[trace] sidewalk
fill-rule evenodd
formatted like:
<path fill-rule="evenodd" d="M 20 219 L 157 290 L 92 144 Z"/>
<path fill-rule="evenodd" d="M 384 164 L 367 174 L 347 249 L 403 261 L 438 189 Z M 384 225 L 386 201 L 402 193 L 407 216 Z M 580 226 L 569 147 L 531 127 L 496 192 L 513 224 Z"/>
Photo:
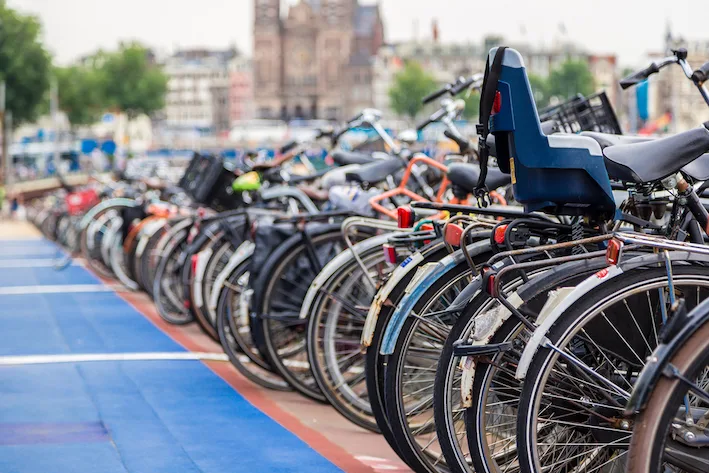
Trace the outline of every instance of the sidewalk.
<path fill-rule="evenodd" d="M 0 240 L 13 240 L 36 239 L 41 237 L 40 232 L 31 224 L 29 222 L 23 221 L 10 220 L 0 217 Z"/>

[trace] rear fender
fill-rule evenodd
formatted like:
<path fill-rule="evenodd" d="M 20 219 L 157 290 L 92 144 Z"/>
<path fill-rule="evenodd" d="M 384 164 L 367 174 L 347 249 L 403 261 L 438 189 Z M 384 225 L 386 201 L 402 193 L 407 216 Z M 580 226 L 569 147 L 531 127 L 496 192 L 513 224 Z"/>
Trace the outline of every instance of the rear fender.
<path fill-rule="evenodd" d="M 255 246 L 253 242 L 247 240 L 242 243 L 231 256 L 226 266 L 220 273 L 215 280 L 214 286 L 211 291 L 208 303 L 209 309 L 214 312 L 216 312 L 217 307 L 220 294 L 226 282 L 236 268 L 243 263 L 248 260 L 253 253 Z"/>
<path fill-rule="evenodd" d="M 393 353 L 398 337 L 408 316 L 420 299 L 435 283 L 439 279 L 443 277 L 459 264 L 464 263 L 466 259 L 460 249 L 452 254 L 447 256 L 436 263 L 426 267 L 420 267 L 424 273 L 419 277 L 414 277 L 406 290 L 406 294 L 395 311 L 385 330 L 382 347 L 380 353 L 384 355 L 389 355 Z M 489 251 L 490 247 L 489 241 L 479 241 L 468 246 L 469 252 L 473 257 Z"/>
<path fill-rule="evenodd" d="M 134 207 L 137 205 L 134 200 L 125 198 L 112 198 L 104 201 L 91 208 L 82 218 L 78 225 L 79 230 L 84 230 L 92 219 L 100 212 L 107 208 L 115 206 L 128 207 Z"/>
<path fill-rule="evenodd" d="M 354 258 L 352 253 L 353 249 L 358 255 L 378 246 L 380 247 L 387 242 L 392 235 L 402 235 L 406 233 L 388 233 L 381 235 L 372 237 L 355 244 L 352 249 L 348 249 L 339 253 L 336 257 L 326 264 L 310 285 L 302 305 L 300 313 L 300 319 L 308 319 L 313 305 L 321 289 L 336 272 Z"/>
<path fill-rule="evenodd" d="M 384 286 L 377 292 L 368 312 L 365 322 L 361 340 L 363 346 L 369 347 L 372 341 L 379 314 L 384 304 L 388 299 L 391 293 L 395 288 L 411 271 L 416 269 L 424 259 L 424 255 L 420 252 L 416 252 L 406 258 L 391 274 Z"/>
<path fill-rule="evenodd" d="M 560 302 L 552 312 L 543 319 L 538 327 L 534 332 L 523 352 L 515 376 L 520 380 L 525 378 L 534 356 L 540 347 L 550 343 L 547 335 L 554 324 L 560 319 L 567 309 L 580 300 L 588 292 L 610 281 L 624 273 L 643 266 L 664 264 L 664 255 L 654 253 L 633 258 L 617 265 L 602 269 L 582 282 Z M 692 261 L 709 263 L 709 257 L 680 251 L 669 252 L 672 261 Z"/>

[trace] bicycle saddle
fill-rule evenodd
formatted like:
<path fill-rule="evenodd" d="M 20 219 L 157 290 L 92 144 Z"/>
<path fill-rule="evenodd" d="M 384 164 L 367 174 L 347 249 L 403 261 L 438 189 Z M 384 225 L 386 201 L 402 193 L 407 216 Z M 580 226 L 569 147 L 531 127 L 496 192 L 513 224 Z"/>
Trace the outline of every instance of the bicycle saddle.
<path fill-rule="evenodd" d="M 630 144 L 654 141 L 658 139 L 654 137 L 630 136 L 609 134 L 596 132 L 584 131 L 580 135 L 588 136 L 594 139 L 598 142 L 602 149 L 612 146 L 623 144 Z M 706 153 L 695 160 L 683 167 L 681 171 L 696 181 L 702 181 L 709 180 L 709 153 Z M 619 178 L 611 174 L 611 169 L 615 169 L 612 164 L 609 170 L 610 178 L 617 179 Z"/>
<path fill-rule="evenodd" d="M 478 165 L 469 163 L 451 163 L 448 167 L 447 177 L 453 185 L 471 194 L 476 187 L 478 178 L 480 173 L 480 169 Z M 504 174 L 497 168 L 489 167 L 485 183 L 489 190 L 493 190 L 511 183 L 511 179 L 510 175 Z"/>
<path fill-rule="evenodd" d="M 334 162 L 335 163 L 341 166 L 352 164 L 367 164 L 373 162 L 374 158 L 368 153 L 356 152 L 352 152 L 340 150 L 337 150 L 333 152 L 332 151 L 331 156 Z"/>
<path fill-rule="evenodd" d="M 388 176 L 393 174 L 405 167 L 405 163 L 401 158 L 393 157 L 393 158 L 382 160 L 363 165 L 358 169 L 353 171 L 347 172 L 345 176 L 348 181 L 352 181 L 360 183 L 376 184 L 385 180 Z"/>
<path fill-rule="evenodd" d="M 628 144 L 620 144 L 604 148 L 603 153 L 609 175 L 627 182 L 645 183 L 660 180 L 682 169 L 696 160 L 709 151 L 709 121 L 703 126 L 665 138 L 650 141 Z M 694 172 L 704 171 L 704 166 L 696 165 Z"/>

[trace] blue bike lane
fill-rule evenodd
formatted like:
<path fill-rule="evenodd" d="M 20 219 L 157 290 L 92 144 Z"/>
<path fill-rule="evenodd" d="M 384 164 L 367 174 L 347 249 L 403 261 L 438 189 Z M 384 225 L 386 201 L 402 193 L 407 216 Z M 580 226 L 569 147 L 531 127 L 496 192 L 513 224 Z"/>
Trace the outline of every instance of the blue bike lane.
<path fill-rule="evenodd" d="M 150 358 L 190 353 L 80 265 L 72 265 L 58 272 L 51 263 L 58 252 L 53 244 L 44 240 L 0 241 L 0 472 L 44 473 L 181 472 L 295 472 L 326 473 L 340 471 L 372 471 L 354 461 L 337 461 L 341 451 L 326 457 L 308 444 L 297 435 L 255 407 L 206 364 L 197 360 L 148 359 L 124 361 L 114 359 L 129 356 Z M 94 359 L 106 358 L 110 361 L 67 361 L 66 357 L 81 355 Z"/>

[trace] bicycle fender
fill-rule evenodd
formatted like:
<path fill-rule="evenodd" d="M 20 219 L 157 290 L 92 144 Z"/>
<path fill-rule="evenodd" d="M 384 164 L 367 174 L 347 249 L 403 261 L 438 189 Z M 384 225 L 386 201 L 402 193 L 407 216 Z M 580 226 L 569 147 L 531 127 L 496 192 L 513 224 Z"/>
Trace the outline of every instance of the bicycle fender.
<path fill-rule="evenodd" d="M 570 293 L 559 304 L 548 316 L 544 317 L 540 324 L 534 332 L 523 352 L 515 376 L 518 380 L 524 379 L 534 356 L 540 347 L 549 343 L 547 335 L 551 328 L 569 307 L 578 301 L 589 291 L 609 281 L 630 270 L 649 265 L 664 264 L 664 256 L 653 253 L 633 258 L 617 265 L 602 269 L 582 282 Z M 669 252 L 672 261 L 686 261 L 709 262 L 709 257 L 682 251 Z"/>
<path fill-rule="evenodd" d="M 123 198 L 112 198 L 114 199 L 109 199 L 102 202 L 93 207 L 83 216 L 78 225 L 78 229 L 84 230 L 90 221 L 94 218 L 96 214 L 107 208 L 114 206 L 118 206 L 133 207 L 137 205 L 133 199 Z"/>
<path fill-rule="evenodd" d="M 424 255 L 420 252 L 415 252 L 404 260 L 391 274 L 384 286 L 378 291 L 373 300 L 367 315 L 361 337 L 361 344 L 368 348 L 371 344 L 379 314 L 383 305 L 388 299 L 391 293 L 410 271 L 415 270 L 424 259 Z"/>
<path fill-rule="evenodd" d="M 336 257 L 326 264 L 310 285 L 303 302 L 300 313 L 300 319 L 307 319 L 310 314 L 311 308 L 321 289 L 338 270 L 350 261 L 355 259 L 351 251 L 358 253 L 368 251 L 373 248 L 385 244 L 391 236 L 397 234 L 388 233 L 381 235 L 372 237 L 357 243 L 353 245 L 352 249 L 349 248 L 339 253 Z"/>
<path fill-rule="evenodd" d="M 512 313 L 509 309 L 500 304 L 498 307 L 478 315 L 475 320 L 476 325 L 474 330 L 469 339 L 470 344 L 476 346 L 487 345 L 495 334 L 510 317 Z M 462 368 L 460 389 L 461 397 L 461 401 L 464 407 L 468 408 L 472 406 L 472 391 L 475 367 L 475 357 L 471 356 L 466 356 L 461 358 L 459 366 Z M 510 304 L 517 309 L 525 303 L 519 296 L 517 292 L 513 292 L 507 299 Z M 477 281 L 480 288 L 482 285 L 482 278 L 478 277 L 474 282 Z"/>
<path fill-rule="evenodd" d="M 219 274 L 216 279 L 210 295 L 210 300 L 208 304 L 209 310 L 216 311 L 220 294 L 223 288 L 225 283 L 235 269 L 249 258 L 253 253 L 255 244 L 247 240 L 242 243 L 231 256 L 226 266 Z"/>
<path fill-rule="evenodd" d="M 691 311 L 687 318 L 686 325 L 670 340 L 657 346 L 647 361 L 646 365 L 640 373 L 634 386 L 629 400 L 625 408 L 625 415 L 636 415 L 645 408 L 649 397 L 676 353 L 680 350 L 694 333 L 705 324 L 709 323 L 709 300 L 705 300 Z"/>
<path fill-rule="evenodd" d="M 459 264 L 466 261 L 462 251 L 458 250 L 425 269 L 421 268 L 424 272 L 420 277 L 414 277 L 407 289 L 407 293 L 403 298 L 386 327 L 380 354 L 389 355 L 393 353 L 399 335 L 408 316 L 425 292 L 433 286 L 437 280 L 445 275 Z M 490 246 L 489 241 L 480 241 L 468 246 L 471 257 L 489 250 Z"/>

